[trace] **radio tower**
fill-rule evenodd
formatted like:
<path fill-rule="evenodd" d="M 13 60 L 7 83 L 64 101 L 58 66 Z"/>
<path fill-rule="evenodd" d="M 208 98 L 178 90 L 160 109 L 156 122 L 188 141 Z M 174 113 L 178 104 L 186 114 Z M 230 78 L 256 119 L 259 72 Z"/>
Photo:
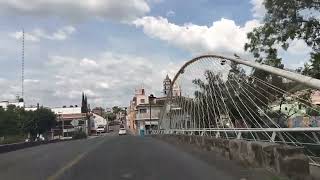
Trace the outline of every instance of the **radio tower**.
<path fill-rule="evenodd" d="M 21 97 L 24 101 L 24 42 L 25 38 L 24 29 L 22 31 L 22 57 L 21 72 Z"/>

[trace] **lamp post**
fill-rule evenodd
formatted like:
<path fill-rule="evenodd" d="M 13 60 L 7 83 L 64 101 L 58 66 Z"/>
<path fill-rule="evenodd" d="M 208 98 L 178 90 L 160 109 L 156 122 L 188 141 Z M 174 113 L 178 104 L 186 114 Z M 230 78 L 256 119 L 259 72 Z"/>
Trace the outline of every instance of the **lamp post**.
<path fill-rule="evenodd" d="M 126 119 L 127 113 L 127 107 L 124 107 L 124 111 L 125 109 L 124 114 L 124 118 L 125 126 L 127 126 L 127 117 Z"/>
<path fill-rule="evenodd" d="M 149 104 L 149 112 L 150 116 L 149 123 L 150 123 L 149 128 L 149 134 L 151 134 L 151 124 L 152 116 L 151 111 L 152 107 L 151 109 L 151 103 L 156 97 L 155 98 L 153 94 L 150 94 L 149 98 L 148 96 Z"/>
<path fill-rule="evenodd" d="M 64 122 L 62 118 L 61 120 L 62 113 L 60 112 L 58 112 L 59 121 L 61 121 L 62 125 L 62 138 L 64 138 Z"/>

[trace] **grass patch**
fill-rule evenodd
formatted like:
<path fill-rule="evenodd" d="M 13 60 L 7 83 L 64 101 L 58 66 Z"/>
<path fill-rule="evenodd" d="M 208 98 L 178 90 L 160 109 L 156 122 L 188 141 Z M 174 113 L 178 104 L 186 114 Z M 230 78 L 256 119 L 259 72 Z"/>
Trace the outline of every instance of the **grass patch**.
<path fill-rule="evenodd" d="M 281 177 L 275 176 L 270 179 L 272 180 L 289 180 L 289 179 L 285 177 Z"/>
<path fill-rule="evenodd" d="M 28 137 L 25 135 L 12 135 L 8 136 L 0 137 L 0 144 L 9 144 L 21 142 L 25 142 L 23 141 Z"/>
<path fill-rule="evenodd" d="M 87 138 L 87 134 L 84 132 L 82 132 L 78 131 L 80 132 L 75 132 L 72 137 L 72 139 L 83 139 Z"/>

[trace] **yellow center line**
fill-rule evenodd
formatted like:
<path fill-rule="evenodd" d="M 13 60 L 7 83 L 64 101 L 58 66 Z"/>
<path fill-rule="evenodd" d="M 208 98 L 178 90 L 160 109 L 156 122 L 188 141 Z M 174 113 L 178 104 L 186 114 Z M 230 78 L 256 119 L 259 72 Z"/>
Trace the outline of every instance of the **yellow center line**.
<path fill-rule="evenodd" d="M 55 180 L 59 178 L 63 173 L 72 167 L 76 164 L 83 158 L 91 151 L 95 149 L 99 146 L 104 142 L 106 138 L 103 138 L 105 139 L 99 142 L 93 146 L 89 150 L 78 155 L 73 159 L 66 164 L 56 172 L 52 175 L 47 178 L 47 180 Z"/>

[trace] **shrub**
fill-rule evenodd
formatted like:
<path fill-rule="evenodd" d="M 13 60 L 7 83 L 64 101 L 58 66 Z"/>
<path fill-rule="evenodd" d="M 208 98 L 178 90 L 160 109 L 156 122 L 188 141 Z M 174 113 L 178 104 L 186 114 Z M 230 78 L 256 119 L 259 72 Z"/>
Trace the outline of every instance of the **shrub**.
<path fill-rule="evenodd" d="M 83 139 L 87 138 L 87 134 L 85 132 L 79 131 L 77 132 L 76 132 L 73 134 L 72 139 Z"/>

